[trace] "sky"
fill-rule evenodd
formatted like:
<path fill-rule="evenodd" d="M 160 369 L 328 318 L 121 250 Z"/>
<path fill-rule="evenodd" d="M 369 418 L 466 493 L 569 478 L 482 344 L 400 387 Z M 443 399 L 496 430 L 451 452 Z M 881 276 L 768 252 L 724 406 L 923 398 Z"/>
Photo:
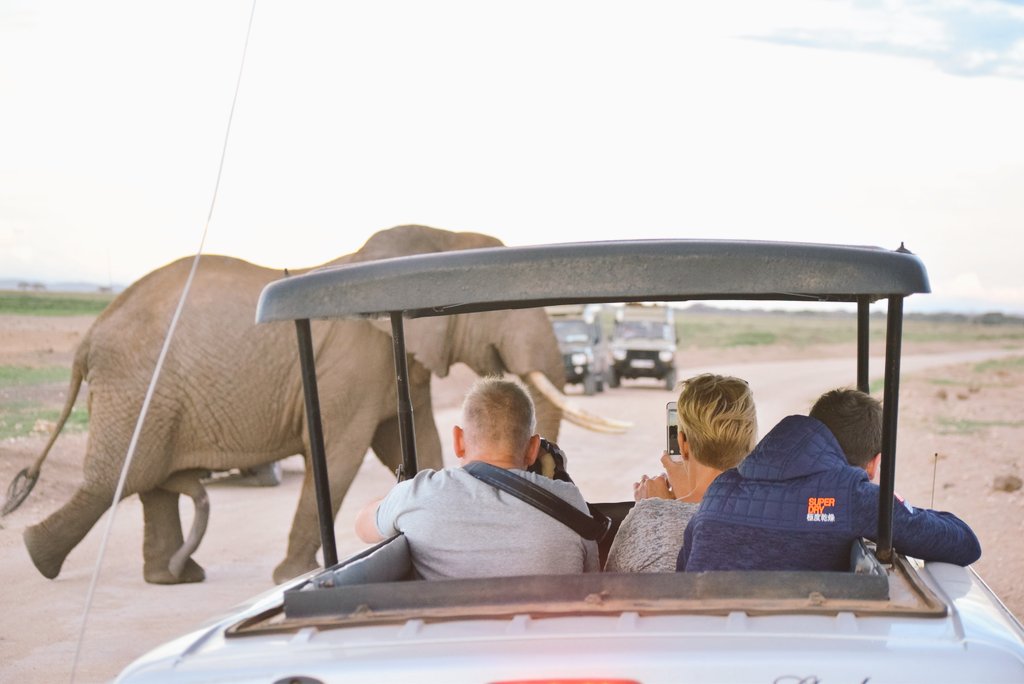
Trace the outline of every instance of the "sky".
<path fill-rule="evenodd" d="M 376 230 L 407 223 L 488 233 L 514 245 L 628 238 L 713 238 L 786 240 L 905 247 L 922 256 L 934 293 L 908 298 L 906 310 L 1024 313 L 1024 1 L 824 1 L 623 2 L 560 0 L 388 2 L 300 1 L 201 0 L 145 1 L 0 0 L 0 279 L 125 285 L 168 262 L 196 252 L 210 216 L 204 250 L 278 268 L 310 267 L 356 250 Z M 228 136 L 228 121 L 240 68 L 242 76 Z"/>

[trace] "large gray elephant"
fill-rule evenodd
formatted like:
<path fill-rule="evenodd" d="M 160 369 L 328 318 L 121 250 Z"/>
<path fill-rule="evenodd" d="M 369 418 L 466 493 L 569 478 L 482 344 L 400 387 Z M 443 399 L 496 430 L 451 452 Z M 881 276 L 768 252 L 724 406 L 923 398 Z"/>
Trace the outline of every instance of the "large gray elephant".
<path fill-rule="evenodd" d="M 285 274 L 225 256 L 203 256 L 172 342 L 126 480 L 123 496 L 139 493 L 144 509 L 144 579 L 154 583 L 201 582 L 206 573 L 191 557 L 205 529 L 205 493 L 199 479 L 205 472 L 255 467 L 293 454 L 309 454 L 294 326 L 286 324 L 255 325 L 255 307 L 262 288 Z M 45 577 L 56 578 L 66 557 L 109 506 L 158 354 L 192 261 L 184 258 L 148 274 L 123 292 L 97 319 L 76 351 L 65 415 L 28 476 L 35 479 L 85 379 L 89 390 L 90 427 L 84 465 L 84 482 L 67 503 L 40 523 L 25 529 L 24 540 L 34 564 Z M 480 375 L 508 372 L 521 376 L 536 392 L 539 431 L 554 440 L 566 405 L 555 389 L 563 386 L 562 361 L 551 325 L 543 310 L 531 309 L 412 320 L 406 328 L 418 457 L 424 467 L 441 467 L 441 444 L 431 407 L 430 374 L 445 376 L 453 363 L 463 362 Z M 332 501 L 335 515 L 369 447 L 392 470 L 401 462 L 390 328 L 365 319 L 312 323 Z M 473 233 L 456 233 L 419 226 L 401 226 L 375 234 L 359 251 L 326 265 L 419 253 L 501 245 L 496 238 Z M 311 469 L 307 468 L 284 559 L 273 571 L 278 583 L 316 567 L 320 539 Z M 197 502 L 196 522 L 186 544 L 178 511 L 179 494 L 191 495 Z M 586 417 L 580 423 L 601 430 Z"/>

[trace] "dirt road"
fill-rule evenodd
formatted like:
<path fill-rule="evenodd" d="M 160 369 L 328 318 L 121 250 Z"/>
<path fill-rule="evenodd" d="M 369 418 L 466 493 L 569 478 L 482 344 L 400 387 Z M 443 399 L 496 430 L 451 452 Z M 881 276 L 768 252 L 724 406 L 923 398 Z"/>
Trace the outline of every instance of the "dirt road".
<path fill-rule="evenodd" d="M 271 489 L 210 485 L 211 519 L 207 535 L 195 558 L 207 571 L 207 581 L 197 585 L 155 586 L 142 581 L 142 509 L 136 496 L 118 505 L 87 621 L 83 619 L 85 603 L 109 517 L 105 516 L 68 558 L 57 580 L 45 580 L 33 567 L 21 541 L 22 531 L 64 502 L 79 478 L 85 435 L 62 436 L 28 502 L 0 522 L 0 681 L 69 681 L 80 631 L 84 627 L 75 682 L 107 681 L 140 654 L 198 625 L 256 594 L 272 588 L 271 571 L 282 556 L 304 469 L 299 459 L 286 459 L 283 485 Z M 1021 375 L 982 382 L 980 391 L 964 390 L 966 398 L 940 397 L 930 377 L 955 378 L 972 371 L 963 362 L 1004 355 L 1007 351 L 977 350 L 905 357 L 897 488 L 918 505 L 930 505 L 933 453 L 940 453 L 934 506 L 955 511 L 971 523 L 982 538 L 985 555 L 977 568 L 1018 614 L 1024 613 L 1024 595 L 1015 584 L 1024 567 L 1024 549 L 1020 543 L 1024 508 L 1021 492 L 994 491 L 991 476 L 1004 472 L 1022 473 L 1010 449 L 1020 443 L 1020 429 L 1009 419 L 985 432 L 983 441 L 974 435 L 935 436 L 933 418 L 938 410 L 977 410 L 986 416 L 1015 415 L 1020 402 Z M 638 381 L 593 397 L 573 396 L 573 400 L 590 411 L 636 423 L 622 436 L 597 435 L 567 424 L 558 440 L 569 455 L 569 469 L 589 500 L 625 500 L 631 497 L 631 483 L 643 472 L 654 473 L 664 437 L 663 406 L 673 395 L 654 383 Z M 784 415 L 805 412 L 816 395 L 827 388 L 851 383 L 855 373 L 851 359 L 710 362 L 697 367 L 684 363 L 680 376 L 707 370 L 738 375 L 750 381 L 757 401 L 762 434 Z M 341 556 L 363 548 L 351 532 L 355 513 L 366 501 L 388 490 L 392 475 L 371 459 L 367 459 L 342 507 L 336 526 Z M 0 487 L 32 461 L 44 442 L 41 437 L 0 444 Z M 436 415 L 444 438 L 456 416 L 455 402 L 468 378 L 457 372 L 435 387 L 442 406 Z M 187 519 L 191 504 L 182 504 Z"/>

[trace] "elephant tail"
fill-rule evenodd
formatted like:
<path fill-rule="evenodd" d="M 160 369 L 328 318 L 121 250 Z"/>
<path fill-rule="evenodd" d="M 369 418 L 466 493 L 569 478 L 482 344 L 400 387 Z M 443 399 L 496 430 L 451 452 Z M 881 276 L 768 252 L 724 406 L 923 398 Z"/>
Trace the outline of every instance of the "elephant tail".
<path fill-rule="evenodd" d="M 88 339 L 78 347 L 72 367 L 67 399 L 60 416 L 45 447 L 32 465 L 24 469 L 17 474 L 10 484 L 0 514 L 5 515 L 17 509 L 28 496 L 38 479 L 40 474 L 42 465 L 71 414 L 83 381 L 86 375 L 88 348 Z"/>
<path fill-rule="evenodd" d="M 47 443 L 40 455 L 29 469 L 29 475 L 38 478 L 43 463 L 71 414 L 87 370 L 88 341 L 87 340 L 78 347 L 72 366 L 66 402 Z"/>
<path fill-rule="evenodd" d="M 189 560 L 192 554 L 198 547 L 205 533 L 209 517 L 209 497 L 201 482 L 201 477 L 209 475 L 208 471 L 195 470 L 177 471 L 159 486 L 161 488 L 179 494 L 190 496 L 193 500 L 195 511 L 192 528 L 187 539 L 171 558 L 168 567 L 174 578 L 181 578 L 186 564 Z"/>

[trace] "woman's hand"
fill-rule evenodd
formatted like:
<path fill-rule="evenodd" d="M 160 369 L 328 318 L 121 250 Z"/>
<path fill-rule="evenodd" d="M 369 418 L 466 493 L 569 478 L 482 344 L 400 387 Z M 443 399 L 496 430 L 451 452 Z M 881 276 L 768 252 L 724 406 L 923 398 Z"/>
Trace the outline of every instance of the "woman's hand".
<path fill-rule="evenodd" d="M 690 464 L 685 460 L 681 462 L 672 461 L 667 451 L 662 453 L 661 462 L 665 470 L 670 489 L 673 493 L 673 498 L 679 497 L 684 499 L 695 490 L 695 485 L 691 471 Z"/>
<path fill-rule="evenodd" d="M 676 497 L 672 493 L 668 478 L 664 473 L 653 478 L 643 475 L 639 482 L 634 483 L 634 498 L 638 501 L 642 499 L 653 498 L 673 499 Z"/>

